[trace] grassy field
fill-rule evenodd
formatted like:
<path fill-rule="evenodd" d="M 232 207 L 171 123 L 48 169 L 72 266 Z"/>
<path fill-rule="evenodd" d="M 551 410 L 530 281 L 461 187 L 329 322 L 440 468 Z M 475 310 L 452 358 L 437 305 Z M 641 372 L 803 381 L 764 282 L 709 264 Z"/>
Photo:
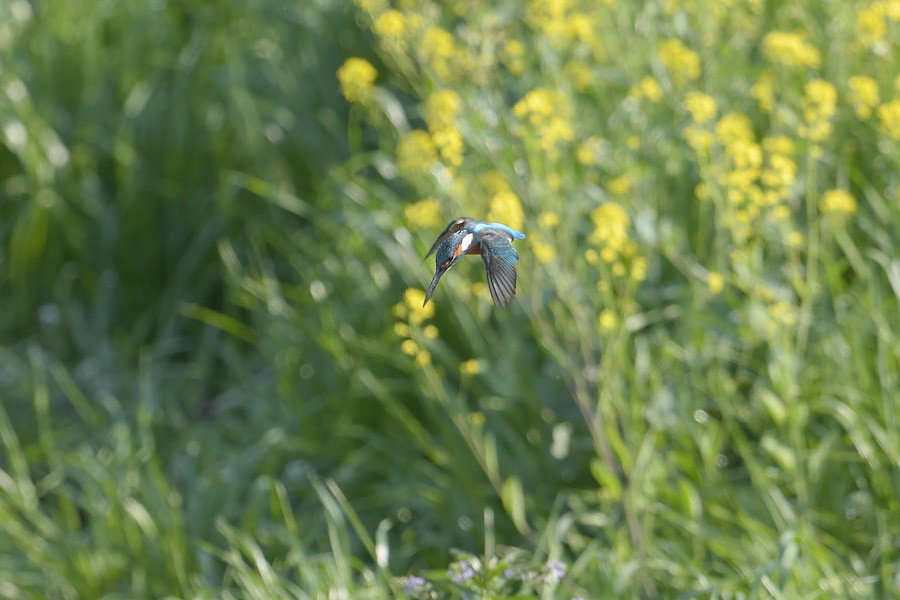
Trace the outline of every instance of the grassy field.
<path fill-rule="evenodd" d="M 0 9 L 0 599 L 242 598 L 896 598 L 900 594 L 900 2 L 831 0 L 531 0 L 523 3 L 482 0 L 147 1 L 8 0 Z M 448 221 L 462 215 L 503 222 L 521 231 L 518 297 L 505 311 L 492 306 L 480 259 L 466 259 L 443 279 L 428 307 L 421 306 L 434 264 L 421 258 Z"/>

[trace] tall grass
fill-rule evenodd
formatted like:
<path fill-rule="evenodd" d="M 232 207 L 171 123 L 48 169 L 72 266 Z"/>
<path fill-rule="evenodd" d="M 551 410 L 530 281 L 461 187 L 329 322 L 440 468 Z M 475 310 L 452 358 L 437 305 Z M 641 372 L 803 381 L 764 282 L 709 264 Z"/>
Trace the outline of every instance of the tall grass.
<path fill-rule="evenodd" d="M 895 10 L 890 2 L 488 3 L 377 2 L 66 3 L 17 1 L 0 6 L 0 330 L 5 341 L 0 370 L 0 596 L 12 598 L 617 597 L 895 597 L 899 592 L 900 444 L 895 421 L 900 357 L 897 168 L 900 119 Z M 464 260 L 443 279 L 428 309 L 420 305 L 433 266 L 421 258 L 447 221 L 464 213 L 521 228 L 518 298 L 506 311 L 491 306 L 480 260 Z"/>

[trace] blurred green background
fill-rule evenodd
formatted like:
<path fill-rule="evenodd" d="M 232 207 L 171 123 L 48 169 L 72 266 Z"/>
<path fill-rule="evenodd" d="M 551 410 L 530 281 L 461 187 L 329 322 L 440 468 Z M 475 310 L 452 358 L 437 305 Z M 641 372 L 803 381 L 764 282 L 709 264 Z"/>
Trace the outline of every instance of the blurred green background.
<path fill-rule="evenodd" d="M 0 598 L 246 598 L 531 597 L 890 598 L 900 595 L 900 313 L 900 3 L 895 1 L 647 0 L 490 2 L 486 0 L 217 1 L 6 0 L 0 9 Z M 428 307 L 420 307 L 434 264 L 421 258 L 448 221 L 462 215 L 504 222 L 521 231 L 518 299 L 504 311 L 491 305 L 480 260 L 468 258 L 443 279 Z"/>

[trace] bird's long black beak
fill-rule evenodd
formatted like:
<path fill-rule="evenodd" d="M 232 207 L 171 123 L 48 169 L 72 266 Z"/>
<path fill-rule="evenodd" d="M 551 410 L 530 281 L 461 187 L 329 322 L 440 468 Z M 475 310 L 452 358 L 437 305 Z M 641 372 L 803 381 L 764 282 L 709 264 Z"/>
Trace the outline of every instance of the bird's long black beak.
<path fill-rule="evenodd" d="M 447 269 L 438 267 L 435 274 L 433 279 L 427 291 L 425 299 L 423 304 L 423 308 L 427 304 L 431 297 L 440 279 Z"/>

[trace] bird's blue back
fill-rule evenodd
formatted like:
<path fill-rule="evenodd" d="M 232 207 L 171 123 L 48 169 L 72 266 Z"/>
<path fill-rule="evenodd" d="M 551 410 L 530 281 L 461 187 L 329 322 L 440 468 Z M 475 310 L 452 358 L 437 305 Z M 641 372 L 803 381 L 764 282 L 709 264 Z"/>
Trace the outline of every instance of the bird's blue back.
<path fill-rule="evenodd" d="M 486 231 L 493 229 L 502 231 L 506 233 L 514 239 L 525 239 L 525 234 L 515 230 L 506 225 L 501 223 L 491 222 L 491 223 L 479 221 L 471 227 L 471 231 L 477 234 L 481 234 Z"/>

